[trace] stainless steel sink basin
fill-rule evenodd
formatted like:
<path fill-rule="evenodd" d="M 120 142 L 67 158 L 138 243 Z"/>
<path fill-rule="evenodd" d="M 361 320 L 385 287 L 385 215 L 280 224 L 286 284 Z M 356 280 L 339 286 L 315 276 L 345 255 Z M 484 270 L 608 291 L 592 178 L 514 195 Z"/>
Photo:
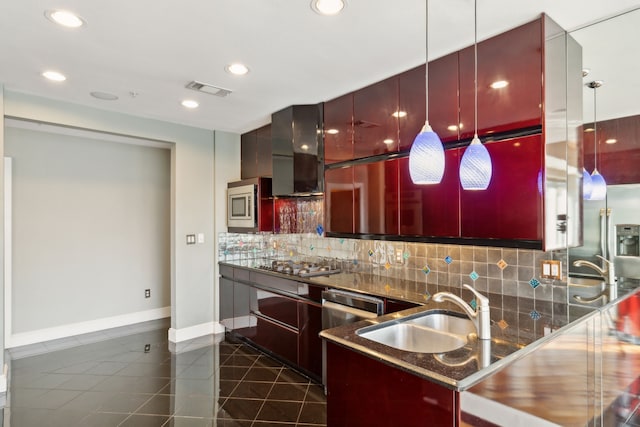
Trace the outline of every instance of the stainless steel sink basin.
<path fill-rule="evenodd" d="M 445 353 L 463 347 L 467 342 L 467 335 L 475 332 L 475 326 L 469 319 L 439 312 L 427 312 L 362 328 L 356 331 L 357 335 L 375 342 L 389 346 L 400 350 L 423 353 Z"/>
<path fill-rule="evenodd" d="M 461 317 L 440 312 L 430 313 L 407 320 L 405 322 L 430 328 L 441 332 L 445 332 L 458 335 L 467 336 L 468 334 L 477 332 L 473 323 L 473 322 L 466 317 Z"/>

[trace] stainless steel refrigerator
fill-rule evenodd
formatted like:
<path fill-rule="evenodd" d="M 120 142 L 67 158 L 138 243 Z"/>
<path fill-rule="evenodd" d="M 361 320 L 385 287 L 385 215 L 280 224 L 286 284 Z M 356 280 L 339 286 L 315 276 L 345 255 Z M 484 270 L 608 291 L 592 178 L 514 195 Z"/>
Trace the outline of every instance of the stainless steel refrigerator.
<path fill-rule="evenodd" d="M 569 269 L 570 275 L 583 275 L 592 276 L 597 274 L 594 270 L 586 267 L 574 267 L 573 262 L 579 259 L 587 260 L 603 267 L 604 261 L 598 255 L 603 257 L 613 263 L 619 289 L 623 293 L 640 285 L 640 257 L 638 251 L 638 239 L 637 232 L 640 228 L 640 184 L 608 185 L 606 200 L 598 201 L 585 200 L 583 206 L 583 246 L 569 249 Z"/>

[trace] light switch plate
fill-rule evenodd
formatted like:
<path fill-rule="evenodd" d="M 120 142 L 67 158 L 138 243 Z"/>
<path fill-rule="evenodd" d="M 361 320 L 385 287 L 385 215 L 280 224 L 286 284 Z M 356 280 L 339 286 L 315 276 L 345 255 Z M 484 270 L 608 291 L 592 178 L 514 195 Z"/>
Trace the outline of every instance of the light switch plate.
<path fill-rule="evenodd" d="M 198 233 L 197 236 L 197 243 L 201 244 L 205 242 L 205 238 L 204 233 Z"/>

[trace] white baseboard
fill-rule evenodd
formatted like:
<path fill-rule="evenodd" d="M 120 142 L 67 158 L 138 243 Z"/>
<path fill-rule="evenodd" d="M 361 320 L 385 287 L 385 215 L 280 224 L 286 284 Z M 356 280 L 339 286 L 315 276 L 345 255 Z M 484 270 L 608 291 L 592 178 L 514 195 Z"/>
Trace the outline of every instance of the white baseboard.
<path fill-rule="evenodd" d="M 5 348 L 10 348 L 39 343 L 56 339 L 64 338 L 118 327 L 132 325 L 138 323 L 170 317 L 171 313 L 171 307 L 160 308 L 116 316 L 54 327 L 9 335 L 5 339 Z"/>
<path fill-rule="evenodd" d="M 168 332 L 168 340 L 174 343 L 185 341 L 204 336 L 215 334 L 224 333 L 225 327 L 218 322 L 210 322 L 179 329 L 170 328 Z"/>

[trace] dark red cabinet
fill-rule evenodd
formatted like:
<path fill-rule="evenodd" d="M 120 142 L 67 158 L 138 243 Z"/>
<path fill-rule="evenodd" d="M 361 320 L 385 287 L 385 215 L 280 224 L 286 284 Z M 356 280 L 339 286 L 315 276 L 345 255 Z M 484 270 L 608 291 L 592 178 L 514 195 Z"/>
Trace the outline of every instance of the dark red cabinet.
<path fill-rule="evenodd" d="M 485 144 L 493 162 L 493 175 L 487 190 L 479 191 L 460 190 L 461 208 L 461 235 L 470 238 L 503 239 L 543 240 L 543 198 L 544 142 L 541 134 Z"/>
<path fill-rule="evenodd" d="M 348 167 L 344 168 L 330 169 L 325 171 L 325 227 L 327 232 L 344 233 L 354 233 L 355 226 L 360 227 L 359 222 L 359 218 L 354 215 L 354 211 L 360 212 L 360 205 L 355 203 L 360 200 L 360 188 L 355 189 L 354 182 L 354 171 L 353 167 Z"/>
<path fill-rule="evenodd" d="M 434 383 L 354 352 L 327 341 L 327 425 L 334 427 L 371 427 L 404 426 L 408 427 L 441 426 L 460 426 L 459 393 Z"/>
<path fill-rule="evenodd" d="M 517 129 L 542 125 L 543 61 L 543 51 L 542 20 L 539 19 L 478 43 L 478 135 L 485 135 Z M 461 130 L 460 139 L 473 138 L 474 122 L 474 50 L 472 46 L 459 51 L 459 66 L 460 96 L 459 101 Z M 509 82 L 506 87 L 495 89 L 491 87 L 492 83 L 499 81 Z"/>
<path fill-rule="evenodd" d="M 353 122 L 354 126 L 353 157 L 360 158 L 398 151 L 398 77 L 393 77 L 354 92 L 353 99 Z"/>
<path fill-rule="evenodd" d="M 266 125 L 256 130 L 257 136 L 257 156 L 256 160 L 257 166 L 257 176 L 260 177 L 272 176 L 272 152 L 271 129 L 271 125 Z"/>
<path fill-rule="evenodd" d="M 425 69 L 424 65 L 407 71 L 400 74 L 398 79 L 399 89 L 399 150 L 405 150 L 410 149 L 413 141 L 424 125 L 425 119 Z"/>
<path fill-rule="evenodd" d="M 353 166 L 354 172 L 354 207 L 358 207 L 354 211 L 355 217 L 359 219 L 354 222 L 354 233 L 359 234 L 399 235 L 399 187 L 398 183 L 399 163 L 397 159 L 383 161 Z"/>
<path fill-rule="evenodd" d="M 461 148 L 445 150 L 445 170 L 442 183 L 433 185 L 417 185 L 412 182 L 408 168 L 408 158 L 399 159 L 400 179 L 400 235 L 409 236 L 460 237 L 459 221 L 460 217 L 460 190 L 458 174 Z"/>
<path fill-rule="evenodd" d="M 598 157 L 598 169 L 608 184 L 621 184 L 640 183 L 640 147 L 637 143 L 640 139 L 640 116 L 631 116 L 598 122 L 597 131 L 598 145 L 597 149 Z M 594 131 L 584 131 L 584 166 L 590 174 L 594 170 Z M 584 129 L 593 129 L 593 123 L 584 125 Z"/>
<path fill-rule="evenodd" d="M 330 164 L 353 159 L 353 94 L 351 93 L 324 103 L 324 142 L 325 164 Z"/>
<path fill-rule="evenodd" d="M 298 365 L 303 369 L 319 379 L 322 377 L 322 341 L 319 334 L 322 329 L 322 307 L 320 303 L 314 302 L 300 301 L 298 304 L 298 322 L 299 326 L 298 337 Z"/>
<path fill-rule="evenodd" d="M 241 135 L 241 179 L 246 179 L 258 177 L 257 160 L 257 130 L 254 130 Z"/>
<path fill-rule="evenodd" d="M 267 125 L 241 135 L 241 179 L 249 179 L 259 177 L 271 176 L 272 172 L 271 125 Z"/>

